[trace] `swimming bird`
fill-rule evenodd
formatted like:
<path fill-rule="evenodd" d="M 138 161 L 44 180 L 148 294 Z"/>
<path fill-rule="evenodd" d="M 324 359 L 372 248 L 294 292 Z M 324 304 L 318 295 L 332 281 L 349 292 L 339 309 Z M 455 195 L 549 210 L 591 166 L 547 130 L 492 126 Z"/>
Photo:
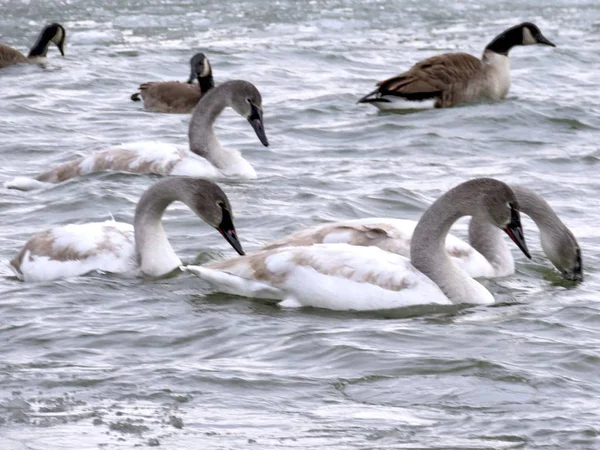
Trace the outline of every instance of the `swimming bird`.
<path fill-rule="evenodd" d="M 145 109 L 156 112 L 169 113 L 190 113 L 194 108 L 205 93 L 214 87 L 214 83 L 211 66 L 207 57 L 202 53 L 197 53 L 190 60 L 191 73 L 187 83 L 173 81 L 167 82 L 148 82 L 140 85 L 139 91 L 130 96 L 132 101 L 143 101 Z M 198 85 L 192 83 L 197 79 Z"/>
<path fill-rule="evenodd" d="M 242 80 L 232 80 L 223 83 L 206 93 L 200 101 L 191 118 L 189 128 L 189 150 L 180 149 L 174 145 L 142 142 L 122 145 L 118 147 L 96 152 L 89 155 L 60 165 L 43 172 L 34 179 L 23 177 L 18 177 L 6 183 L 4 187 L 27 190 L 43 187 L 45 183 L 58 183 L 79 176 L 101 171 L 116 171 L 134 173 L 151 173 L 163 175 L 184 175 L 215 180 L 223 178 L 254 179 L 257 175 L 253 167 L 237 150 L 223 148 L 213 130 L 213 123 L 226 107 L 230 107 L 247 120 L 264 146 L 269 145 L 264 129 L 261 94 L 253 84 Z"/>
<path fill-rule="evenodd" d="M 57 23 L 52 23 L 44 28 L 38 37 L 37 41 L 31 49 L 27 57 L 15 49 L 0 43 L 0 68 L 8 67 L 15 64 L 26 63 L 39 63 L 44 61 L 41 59 L 46 57 L 50 42 L 53 42 L 58 48 L 62 56 L 64 56 L 64 46 L 66 38 L 66 33 L 64 27 Z"/>
<path fill-rule="evenodd" d="M 26 281 L 40 281 L 79 276 L 95 271 L 141 276 L 159 277 L 169 273 L 181 265 L 181 261 L 172 248 L 162 226 L 162 217 L 169 204 L 180 200 L 208 224 L 218 230 L 229 243 L 240 255 L 244 254 L 233 223 L 232 208 L 226 195 L 215 183 L 205 180 L 186 177 L 174 177 L 159 181 L 150 187 L 141 197 L 135 210 L 134 225 L 113 221 L 67 225 L 53 228 L 35 234 L 9 264 L 19 279 Z"/>
<path fill-rule="evenodd" d="M 280 300 L 282 306 L 309 306 L 340 310 L 366 310 L 389 309 L 421 304 L 493 303 L 494 299 L 490 292 L 451 261 L 444 247 L 444 242 L 452 224 L 461 217 L 467 215 L 477 216 L 504 230 L 523 252 L 530 258 L 521 227 L 518 202 L 514 194 L 506 184 L 490 178 L 479 178 L 462 183 L 438 198 L 425 212 L 415 228 L 410 249 L 410 259 L 372 246 L 364 247 L 345 244 L 318 244 L 307 246 L 278 248 L 254 252 L 240 258 L 219 261 L 202 266 L 189 266 L 185 268 L 223 292 L 237 295 Z"/>
<path fill-rule="evenodd" d="M 530 217 L 539 228 L 542 249 L 550 261 L 562 275 L 566 279 L 572 281 L 583 281 L 583 267 L 581 250 L 576 238 L 568 227 L 562 222 L 553 209 L 539 194 L 532 190 L 519 185 L 510 185 L 518 200 L 522 212 Z M 494 276 L 505 276 L 514 273 L 514 261 L 512 255 L 501 234 L 497 230 L 479 217 L 473 217 L 469 225 L 469 240 L 472 246 L 487 260 L 494 270 Z"/>
<path fill-rule="evenodd" d="M 408 257 L 410 253 L 411 240 L 417 222 L 413 220 L 386 218 L 367 218 L 320 224 L 297 231 L 285 237 L 265 245 L 262 250 L 267 250 L 290 246 L 305 246 L 320 243 L 342 243 L 361 246 L 375 246 L 383 250 Z M 446 237 L 445 249 L 451 260 L 472 277 L 476 278 L 480 277 L 491 278 L 508 276 L 515 272 L 514 260 L 500 230 L 481 217 L 477 215 L 471 219 L 469 227 L 469 244 L 451 234 Z M 563 223 L 549 204 L 535 191 L 519 185 L 510 185 L 520 206 L 520 212 L 531 217 L 539 228 L 542 248 L 548 258 L 567 280 L 581 281 L 583 277 L 581 252 L 578 242 L 569 228 Z"/>
<path fill-rule="evenodd" d="M 466 103 L 481 100 L 499 100 L 505 97 L 510 88 L 510 64 L 508 53 L 515 46 L 540 44 L 556 47 L 553 43 L 543 36 L 539 28 L 533 23 L 525 22 L 508 29 L 493 39 L 485 48 L 481 60 L 467 53 L 448 53 L 428 58 L 416 64 L 407 71 L 397 76 L 379 82 L 376 89 L 360 99 L 357 103 L 369 103 L 381 109 L 392 109 L 418 107 L 418 103 L 427 100 L 435 101 L 433 106 L 437 108 L 451 107 L 461 103 Z"/>

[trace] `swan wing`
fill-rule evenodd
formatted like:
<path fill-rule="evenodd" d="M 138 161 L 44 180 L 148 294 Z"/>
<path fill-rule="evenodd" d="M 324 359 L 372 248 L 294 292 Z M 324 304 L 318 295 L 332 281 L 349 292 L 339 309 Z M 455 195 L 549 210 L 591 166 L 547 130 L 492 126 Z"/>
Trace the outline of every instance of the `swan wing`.
<path fill-rule="evenodd" d="M 321 243 L 344 243 L 356 246 L 375 246 L 385 251 L 408 257 L 410 256 L 410 246 L 413 232 L 417 222 L 412 220 L 383 218 L 367 218 L 316 225 L 296 232 L 288 236 L 265 245 L 263 249 L 272 249 L 290 246 L 306 246 Z M 446 239 L 446 250 L 454 263 L 463 269 L 472 277 L 492 277 L 496 275 L 494 269 L 484 256 L 463 240 L 449 234 Z"/>
<path fill-rule="evenodd" d="M 131 225 L 113 221 L 107 221 L 98 223 L 74 224 L 53 228 L 36 234 L 28 241 L 19 253 L 10 263 L 11 267 L 18 277 L 26 281 L 39 281 L 78 276 L 93 271 L 98 271 L 120 273 L 134 271 L 137 265 L 133 229 Z"/>
<path fill-rule="evenodd" d="M 345 244 L 317 244 L 306 247 L 287 247 L 255 252 L 242 257 L 209 264 L 203 267 L 189 265 L 187 269 L 222 290 L 232 294 L 257 297 L 252 292 L 266 293 L 268 298 L 284 300 L 286 305 L 319 307 L 336 310 L 375 310 L 390 309 L 421 304 L 452 304 L 436 284 L 413 267 L 407 258 L 372 247 L 364 247 Z M 214 270 L 227 275 L 215 276 Z"/>

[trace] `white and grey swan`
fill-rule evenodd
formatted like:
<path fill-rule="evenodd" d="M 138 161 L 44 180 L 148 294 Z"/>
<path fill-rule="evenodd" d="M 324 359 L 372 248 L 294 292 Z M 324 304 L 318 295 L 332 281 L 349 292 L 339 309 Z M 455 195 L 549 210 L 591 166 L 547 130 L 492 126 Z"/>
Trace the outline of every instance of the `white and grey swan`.
<path fill-rule="evenodd" d="M 226 107 L 230 107 L 247 120 L 264 146 L 269 146 L 263 123 L 262 98 L 257 88 L 251 83 L 241 80 L 231 80 L 223 83 L 203 95 L 191 118 L 189 128 L 189 150 L 170 145 L 146 142 L 131 144 L 96 152 L 73 161 L 67 162 L 43 172 L 34 179 L 25 177 L 18 177 L 4 184 L 9 188 L 28 190 L 43 187 L 45 183 L 58 183 L 79 176 L 102 171 L 115 171 L 133 173 L 191 176 L 213 180 L 226 178 L 253 179 L 257 177 L 256 172 L 252 166 L 241 154 L 238 150 L 223 148 L 213 130 L 213 123 Z"/>
<path fill-rule="evenodd" d="M 505 231 L 526 256 L 530 257 L 521 228 L 518 200 L 507 184 L 488 178 L 479 178 L 462 183 L 438 198 L 424 213 L 415 229 L 410 250 L 410 259 L 372 246 L 366 247 L 343 244 L 318 244 L 307 246 L 278 248 L 254 252 L 239 258 L 220 261 L 202 266 L 189 266 L 185 268 L 220 290 L 231 294 L 280 300 L 282 306 L 308 306 L 339 310 L 370 310 L 389 309 L 422 304 L 454 304 L 463 303 L 490 304 L 495 300 L 488 290 L 453 263 L 445 249 L 445 240 L 452 224 L 462 216 L 470 215 L 478 217 Z"/>
<path fill-rule="evenodd" d="M 10 263 L 10 267 L 19 279 L 26 281 L 40 281 L 79 276 L 95 271 L 140 276 L 160 277 L 173 271 L 181 265 L 181 261 L 172 248 L 162 226 L 162 217 L 169 204 L 180 200 L 208 224 L 218 230 L 229 243 L 240 255 L 244 254 L 234 227 L 232 209 L 226 194 L 214 183 L 206 180 L 184 177 L 172 177 L 157 182 L 144 193 L 137 204 L 133 226 L 123 222 L 109 221 L 59 226 L 35 234 Z"/>
<path fill-rule="evenodd" d="M 132 101 L 142 101 L 145 109 L 153 112 L 187 114 L 193 111 L 202 96 L 207 92 L 214 87 L 213 75 L 210 63 L 207 57 L 202 53 L 197 53 L 191 58 L 190 63 L 191 73 L 187 82 L 185 83 L 175 81 L 163 82 L 146 82 L 139 86 L 139 91 L 130 96 Z M 199 84 L 193 84 L 196 79 Z"/>
<path fill-rule="evenodd" d="M 413 220 L 388 218 L 365 218 L 320 224 L 299 230 L 289 235 L 265 245 L 264 250 L 290 246 L 303 246 L 321 243 L 342 243 L 361 246 L 375 246 L 387 251 L 409 257 L 411 240 L 417 222 Z M 580 246 L 570 229 L 563 223 L 549 204 L 535 191 L 519 185 L 510 185 L 519 203 L 521 213 L 530 216 L 539 228 L 542 249 L 550 261 L 568 281 L 583 281 L 583 267 Z M 452 261 L 457 264 L 471 276 L 492 278 L 508 276 L 515 272 L 514 259 L 500 229 L 479 217 L 474 217 L 469 224 L 469 244 L 449 233 L 446 239 L 445 248 Z"/>
<path fill-rule="evenodd" d="M 435 108 L 443 108 L 481 100 L 500 100 L 507 95 L 511 84 L 509 52 L 514 46 L 540 44 L 556 47 L 553 43 L 543 36 L 539 28 L 533 23 L 525 22 L 508 29 L 493 39 L 485 48 L 481 59 L 466 53 L 448 53 L 428 58 L 417 63 L 407 71 L 401 74 L 379 82 L 376 89 L 360 99 L 358 103 L 368 103 L 382 110 L 423 107 L 422 101 L 430 101 Z"/>
<path fill-rule="evenodd" d="M 54 43 L 59 50 L 62 56 L 64 56 L 64 47 L 66 39 L 66 33 L 64 28 L 61 24 L 53 23 L 43 28 L 36 42 L 29 52 L 27 56 L 13 48 L 0 43 L 0 68 L 2 68 L 17 64 L 28 63 L 42 63 L 47 54 L 48 49 L 50 42 Z"/>

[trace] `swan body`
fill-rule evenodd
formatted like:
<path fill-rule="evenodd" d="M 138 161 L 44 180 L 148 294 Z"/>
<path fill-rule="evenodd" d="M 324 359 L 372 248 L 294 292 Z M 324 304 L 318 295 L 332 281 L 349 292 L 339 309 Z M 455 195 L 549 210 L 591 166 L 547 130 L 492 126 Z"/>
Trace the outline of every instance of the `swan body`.
<path fill-rule="evenodd" d="M 112 221 L 94 223 L 72 224 L 56 227 L 35 234 L 10 263 L 10 267 L 17 277 L 25 281 L 42 281 L 79 276 L 94 271 L 116 273 L 132 276 L 142 275 L 156 277 L 166 275 L 181 265 L 181 261 L 172 248 L 162 226 L 162 216 L 169 204 L 175 201 L 182 201 L 209 224 L 217 229 L 239 253 L 243 254 L 232 220 L 231 207 L 226 196 L 218 186 L 209 181 L 184 177 L 174 177 L 156 182 L 138 201 L 133 225 Z"/>
<path fill-rule="evenodd" d="M 395 308 L 420 304 L 490 303 L 494 301 L 491 293 L 451 261 L 445 249 L 445 240 L 451 225 L 460 217 L 466 215 L 478 215 L 506 231 L 525 254 L 529 256 L 521 229 L 517 200 L 508 186 L 496 180 L 482 178 L 463 183 L 446 193 L 430 206 L 415 228 L 409 259 L 373 246 L 365 247 L 336 243 L 331 243 L 292 247 L 280 247 L 254 252 L 243 257 L 216 262 L 205 266 L 189 266 L 185 268 L 224 292 L 232 294 L 281 300 L 288 306 L 313 306 L 339 310 L 344 309 L 362 310 Z"/>
<path fill-rule="evenodd" d="M 269 146 L 264 129 L 261 104 L 262 100 L 259 92 L 252 84 L 241 80 L 226 81 L 204 95 L 192 116 L 189 129 L 190 150 L 183 150 L 171 145 L 147 142 L 125 144 L 119 147 L 103 150 L 75 160 L 67 162 L 43 172 L 35 178 L 38 183 L 19 177 L 4 184 L 10 188 L 23 189 L 39 187 L 39 183 L 58 183 L 82 175 L 103 171 L 115 171 L 133 173 L 150 173 L 164 175 L 184 175 L 214 180 L 224 178 L 254 179 L 257 175 L 251 164 L 245 160 L 239 151 L 222 147 L 213 130 L 213 123 L 226 107 L 231 107 L 248 120 L 263 145 Z"/>
<path fill-rule="evenodd" d="M 281 239 L 266 244 L 262 249 L 271 249 L 290 246 L 306 246 L 318 243 L 344 243 L 356 246 L 375 246 L 385 251 L 408 257 L 410 256 L 410 244 L 417 221 L 404 219 L 382 218 L 366 218 L 315 225 L 298 231 Z M 452 261 L 472 277 L 491 277 L 495 276 L 494 268 L 485 257 L 470 245 L 452 234 L 448 234 L 445 243 L 445 249 Z"/>

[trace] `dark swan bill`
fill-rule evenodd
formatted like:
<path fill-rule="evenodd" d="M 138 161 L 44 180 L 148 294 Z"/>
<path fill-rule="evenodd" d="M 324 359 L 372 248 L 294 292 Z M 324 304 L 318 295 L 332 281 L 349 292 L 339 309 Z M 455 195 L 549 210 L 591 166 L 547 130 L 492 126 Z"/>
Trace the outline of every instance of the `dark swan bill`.
<path fill-rule="evenodd" d="M 232 219 L 230 212 L 226 209 L 222 207 L 222 211 L 223 215 L 222 220 L 220 224 L 217 229 L 229 244 L 236 250 L 239 255 L 245 255 L 241 244 L 238 238 Z"/>
<path fill-rule="evenodd" d="M 257 136 L 261 142 L 265 147 L 269 147 L 269 143 L 265 132 L 263 120 L 263 114 L 261 108 L 251 103 L 252 112 L 248 119 L 249 122 L 253 128 Z"/>

